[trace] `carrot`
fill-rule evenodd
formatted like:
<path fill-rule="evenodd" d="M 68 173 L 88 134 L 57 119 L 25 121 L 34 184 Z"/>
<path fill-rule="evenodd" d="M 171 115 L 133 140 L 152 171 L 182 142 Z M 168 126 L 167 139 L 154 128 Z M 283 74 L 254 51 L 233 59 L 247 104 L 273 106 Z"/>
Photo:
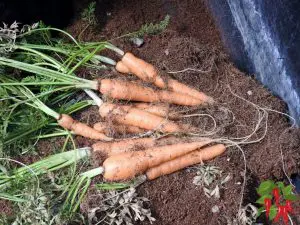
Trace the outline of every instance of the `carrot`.
<path fill-rule="evenodd" d="M 151 138 L 141 138 L 137 139 L 133 139 L 123 140 L 115 142 L 98 142 L 92 145 L 93 152 L 94 151 L 104 153 L 105 155 L 110 156 L 118 154 L 135 150 L 139 150 L 149 148 L 154 146 L 156 142 L 155 143 L 155 139 Z"/>
<path fill-rule="evenodd" d="M 111 129 L 109 129 L 109 125 L 107 123 L 103 122 L 99 122 L 95 124 L 94 124 L 93 128 L 98 131 L 107 135 L 109 134 L 111 130 L 117 133 L 124 134 L 124 133 L 131 134 L 135 134 L 144 133 L 145 131 L 145 130 L 135 126 L 126 125 L 118 124 L 113 124 L 111 127 Z"/>
<path fill-rule="evenodd" d="M 159 103 L 155 104 L 141 103 L 137 103 L 133 104 L 134 107 L 145 111 L 158 116 L 173 119 L 179 119 L 177 118 L 181 115 L 179 113 L 175 112 L 171 112 L 170 110 L 170 106 L 167 104 Z"/>
<path fill-rule="evenodd" d="M 61 114 L 60 118 L 58 120 L 58 124 L 62 127 L 70 131 L 73 131 L 75 134 L 92 139 L 108 141 L 112 140 L 112 138 L 106 136 L 105 134 L 101 133 L 85 124 L 75 120 L 71 117 L 70 116 L 65 114 Z"/>
<path fill-rule="evenodd" d="M 156 68 L 152 65 L 136 57 L 131 53 L 128 52 L 123 56 L 121 61 L 117 63 L 116 68 L 116 70 L 122 73 L 130 73 L 135 75 L 144 81 L 155 84 L 156 86 L 161 88 L 165 88 L 165 83 L 163 79 L 158 75 L 158 72 Z"/>
<path fill-rule="evenodd" d="M 159 93 L 159 95 L 161 102 L 173 103 L 174 104 L 186 106 L 194 106 L 206 104 L 203 100 L 196 98 L 192 97 L 192 96 L 176 92 L 161 90 Z"/>
<path fill-rule="evenodd" d="M 188 131 L 191 127 L 185 124 L 178 124 L 161 117 L 155 115 L 139 109 L 129 106 L 119 105 L 107 103 L 103 103 L 99 108 L 99 112 L 102 118 L 107 118 L 111 117 L 112 120 L 118 123 L 137 127 L 142 128 L 148 130 L 156 130 L 154 129 L 160 130 L 163 132 L 171 132 L 169 133 Z"/>
<path fill-rule="evenodd" d="M 106 155 L 109 156 L 125 152 L 127 152 L 135 150 L 139 151 L 148 148 L 156 146 L 173 145 L 184 141 L 185 142 L 195 142 L 200 140 L 198 139 L 182 139 L 182 137 L 168 136 L 165 137 L 157 139 L 149 138 L 127 139 L 119 140 L 121 141 L 107 142 L 101 142 L 101 141 L 94 144 L 93 144 L 92 148 L 94 151 L 101 152 Z"/>
<path fill-rule="evenodd" d="M 143 60 L 136 57 L 131 53 L 126 53 L 123 57 L 121 61 L 118 62 L 116 66 L 116 70 L 122 73 L 130 73 L 135 75 L 142 80 L 153 84 L 160 88 L 164 88 L 175 92 L 185 94 L 197 98 L 202 101 L 206 103 L 211 104 L 215 101 L 212 98 L 201 92 L 188 86 L 173 79 L 166 79 L 166 83 L 159 74 L 159 71 L 152 65 L 148 63 Z"/>
<path fill-rule="evenodd" d="M 195 142 L 200 140 L 198 139 L 182 139 L 182 137 L 168 136 L 157 139 L 151 138 L 126 139 L 120 140 L 121 141 L 107 142 L 101 142 L 101 141 L 94 144 L 93 144 L 92 148 L 94 151 L 101 152 L 106 155 L 109 156 L 125 152 L 127 152 L 135 150 L 139 151 L 148 148 L 156 146 L 160 146 L 176 144 L 180 142 L 191 142 Z"/>
<path fill-rule="evenodd" d="M 205 103 L 209 104 L 213 104 L 214 103 L 214 99 L 204 93 L 190 87 L 176 80 L 172 79 L 168 79 L 167 82 L 168 90 L 183 94 L 186 94 L 198 99 L 202 100 Z"/>
<path fill-rule="evenodd" d="M 192 96 L 175 92 L 163 90 L 154 90 L 149 87 L 144 87 L 134 82 L 124 81 L 113 79 L 101 79 L 100 84 L 99 90 L 102 94 L 112 98 L 117 99 L 137 101 L 146 102 L 164 102 L 181 105 L 190 106 L 200 105 L 205 102 L 197 98 L 192 97 Z"/>
<path fill-rule="evenodd" d="M 216 145 L 197 150 L 185 155 L 164 163 L 155 167 L 150 168 L 146 173 L 147 179 L 152 180 L 164 175 L 170 174 L 186 167 L 196 164 L 200 163 L 203 161 L 210 160 L 220 155 L 225 151 L 226 147 L 222 144 L 218 144 Z"/>
<path fill-rule="evenodd" d="M 115 99 L 129 100 L 147 102 L 159 102 L 160 100 L 158 95 L 154 90 L 150 88 L 144 87 L 133 82 L 124 81 L 120 80 L 112 79 L 102 79 L 100 82 L 100 88 L 99 90 L 102 94 Z"/>
<path fill-rule="evenodd" d="M 116 65 L 116 67 L 115 67 L 117 71 L 123 74 L 127 74 L 131 73 L 131 72 L 127 66 L 121 61 L 119 61 Z"/>
<path fill-rule="evenodd" d="M 176 158 L 202 147 L 212 141 L 209 139 L 204 139 L 201 141 L 189 143 L 183 143 L 158 147 L 150 148 L 143 151 L 138 151 L 121 153 L 110 157 L 104 161 L 103 165 L 104 169 L 104 179 L 114 181 L 130 179 L 137 175 L 142 174 L 148 170 L 149 168 L 157 166 L 164 162 L 169 161 Z"/>

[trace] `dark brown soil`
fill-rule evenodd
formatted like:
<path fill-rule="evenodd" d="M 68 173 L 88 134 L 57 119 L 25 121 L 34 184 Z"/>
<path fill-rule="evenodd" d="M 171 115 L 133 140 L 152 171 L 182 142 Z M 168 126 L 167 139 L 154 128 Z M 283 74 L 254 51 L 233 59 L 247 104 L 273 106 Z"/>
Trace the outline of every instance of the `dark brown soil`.
<path fill-rule="evenodd" d="M 119 36 L 139 29 L 143 24 L 162 20 L 166 14 L 171 14 L 171 22 L 166 31 L 159 35 L 143 37 L 145 42 L 141 48 L 137 48 L 128 41 L 122 39 L 112 41 L 114 43 L 127 51 L 131 51 L 140 57 L 154 64 L 163 71 L 176 71 L 191 68 L 209 72 L 201 72 L 189 71 L 172 75 L 173 77 L 214 97 L 219 103 L 218 107 L 199 110 L 209 113 L 215 117 L 220 128 L 218 134 L 227 137 L 241 137 L 246 136 L 252 132 L 258 120 L 258 112 L 253 105 L 233 95 L 233 93 L 260 106 L 283 112 L 287 111 L 286 106 L 281 100 L 275 97 L 252 77 L 237 70 L 231 63 L 221 45 L 220 36 L 203 0 L 172 1 L 164 0 L 130 0 L 118 1 L 111 1 L 104 7 L 107 12 L 107 22 L 105 26 L 94 29 L 89 27 L 84 36 L 85 40 L 113 39 Z M 225 174 L 231 174 L 232 179 L 228 182 L 222 190 L 220 199 L 207 198 L 202 189 L 192 183 L 195 171 L 185 170 L 142 184 L 138 190 L 140 195 L 147 197 L 151 200 L 151 208 L 157 220 L 156 224 L 170 225 L 197 224 L 227 224 L 227 220 L 236 217 L 241 197 L 244 169 L 244 162 L 241 152 L 236 148 L 228 148 L 227 154 L 208 163 L 220 167 Z M 283 162 L 288 175 L 299 171 L 299 162 L 300 130 L 290 128 L 287 117 L 269 110 L 267 135 L 259 142 L 242 146 L 245 154 L 247 166 L 246 184 L 243 196 L 243 205 L 257 201 L 256 189 L 261 181 L 268 179 L 288 181 L 283 171 Z M 68 30 L 74 34 L 79 34 L 82 28 L 80 20 L 75 22 Z M 195 126 L 202 126 L 207 121 L 199 119 L 190 121 Z M 217 214 L 212 213 L 212 208 L 216 204 L 220 210 Z M 262 135 L 264 130 L 260 129 L 254 139 Z M 282 150 L 284 162 L 280 159 Z M 224 108 L 230 109 L 232 112 L 225 111 Z"/>

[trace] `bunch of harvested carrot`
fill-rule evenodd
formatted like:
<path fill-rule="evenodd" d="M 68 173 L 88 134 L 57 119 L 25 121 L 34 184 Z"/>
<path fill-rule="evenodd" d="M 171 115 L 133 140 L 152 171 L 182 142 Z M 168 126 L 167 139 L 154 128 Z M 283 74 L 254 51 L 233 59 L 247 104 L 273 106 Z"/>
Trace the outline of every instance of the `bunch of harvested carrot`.
<path fill-rule="evenodd" d="M 16 46 L 17 50 L 29 52 L 43 58 L 46 66 L 42 64 L 30 64 L 11 59 L 0 57 L 0 65 L 16 68 L 27 72 L 31 72 L 50 79 L 50 84 L 65 85 L 69 88 L 80 88 L 85 90 L 95 101 L 99 107 L 99 112 L 102 118 L 113 121 L 114 130 L 120 133 L 124 132 L 136 134 L 151 130 L 157 130 L 168 133 L 176 133 L 183 132 L 187 133 L 197 131 L 197 129 L 189 125 L 171 121 L 178 118 L 179 114 L 176 112 L 171 112 L 167 105 L 161 103 L 176 104 L 186 106 L 195 106 L 214 102 L 212 98 L 173 79 L 163 79 L 159 74 L 158 70 L 152 65 L 136 57 L 130 53 L 125 53 L 112 45 L 106 43 L 95 47 L 92 52 L 87 48 L 88 55 L 84 56 L 83 60 L 77 63 L 73 68 L 69 68 L 70 63 L 61 63 L 54 58 L 44 53 L 35 45 L 25 45 Z M 74 73 L 76 69 L 88 60 L 96 60 L 107 63 L 112 65 L 116 64 L 116 69 L 120 72 L 134 74 L 144 81 L 152 83 L 164 90 L 156 90 L 152 88 L 143 86 L 139 83 L 114 79 L 100 79 L 92 81 L 76 77 Z M 59 125 L 71 131 L 76 134 L 93 139 L 98 139 L 108 141 L 112 139 L 105 135 L 109 135 L 109 127 L 107 122 L 96 123 L 93 128 L 79 122 L 75 121 L 67 115 L 62 115 L 52 112 L 52 116 L 57 120 Z M 99 90 L 102 95 L 110 98 L 122 100 L 142 102 L 143 103 L 134 103 L 133 106 L 108 103 L 104 103 L 90 90 Z M 94 53 L 103 48 L 109 48 L 118 53 L 122 58 L 120 62 L 116 63 L 108 58 L 102 56 L 98 56 Z M 45 48 L 57 53 L 65 55 L 77 55 L 70 52 L 60 51 L 55 48 Z M 140 143 L 146 147 L 150 147 L 149 142 L 144 143 L 141 139 Z M 1 85 L 20 85 L 16 82 L 8 83 Z M 85 47 L 80 47 L 80 53 Z M 22 85 L 26 85 L 26 82 L 21 82 Z M 48 108 L 46 113 L 51 111 Z M 149 103 L 158 103 L 156 104 L 147 104 Z M 48 82 L 41 82 L 44 84 Z M 39 85 L 35 83 L 32 85 Z"/>
<path fill-rule="evenodd" d="M 109 121 L 113 121 L 113 128 L 116 132 L 137 134 L 155 130 L 165 133 L 185 133 L 194 132 L 199 129 L 175 120 L 181 117 L 180 113 L 171 111 L 168 104 L 174 104 L 184 106 L 195 106 L 212 104 L 215 100 L 199 91 L 168 77 L 162 77 L 154 66 L 136 57 L 132 53 L 127 53 L 108 43 L 102 43 L 98 46 L 81 45 L 75 41 L 77 52 L 72 52 L 49 46 L 42 46 L 26 44 L 14 45 L 14 49 L 38 58 L 38 62 L 34 61 L 30 63 L 18 61 L 19 57 L 15 59 L 0 57 L 0 66 L 13 68 L 42 77 L 41 82 L 18 82 L 9 79 L 0 84 L 2 86 L 8 87 L 17 85 L 25 103 L 43 111 L 57 120 L 58 125 L 74 133 L 91 139 L 104 141 L 96 143 L 92 146 L 93 151 L 103 153 L 108 157 L 104 162 L 102 167 L 83 173 L 81 178 L 77 180 L 70 193 L 80 190 L 84 193 L 88 188 L 91 178 L 102 173 L 104 178 L 109 181 L 117 181 L 131 179 L 144 173 L 149 181 L 160 176 L 174 172 L 191 165 L 212 159 L 224 152 L 226 148 L 223 144 L 210 145 L 215 141 L 207 138 L 186 141 L 181 138 L 171 137 L 168 144 L 160 145 L 157 140 L 150 138 L 125 139 L 113 142 L 109 130 L 110 126 Z M 26 85 L 49 85 L 59 86 L 58 90 L 75 88 L 84 90 L 94 101 L 99 106 L 99 114 L 106 121 L 96 123 L 93 128 L 85 124 L 75 120 L 69 115 L 58 113 L 51 109 L 43 102 L 39 100 L 36 96 Z M 77 77 L 74 72 L 81 66 L 89 62 L 103 62 L 115 66 L 116 70 L 122 73 L 133 74 L 140 78 L 141 80 L 156 85 L 154 89 L 138 82 L 115 79 L 103 79 L 89 80 Z M 117 63 L 110 59 L 96 54 L 99 50 L 109 48 L 121 55 L 122 59 Z M 99 91 L 102 95 L 111 99 L 133 101 L 132 105 L 124 105 L 117 103 L 103 102 L 92 90 Z M 43 52 L 43 48 L 46 51 L 52 51 L 60 55 L 53 57 Z M 87 182 L 83 189 L 78 189 L 87 177 Z M 68 197 L 74 205 L 76 198 Z M 67 61 L 58 61 L 67 56 Z"/>

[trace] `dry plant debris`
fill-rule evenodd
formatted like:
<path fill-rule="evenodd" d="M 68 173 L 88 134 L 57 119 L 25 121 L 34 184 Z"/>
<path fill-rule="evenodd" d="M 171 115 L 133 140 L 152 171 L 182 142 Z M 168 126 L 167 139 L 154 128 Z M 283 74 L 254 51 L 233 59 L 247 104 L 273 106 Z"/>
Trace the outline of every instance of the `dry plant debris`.
<path fill-rule="evenodd" d="M 222 188 L 224 184 L 228 182 L 231 178 L 230 174 L 226 175 L 228 176 L 223 176 L 222 172 L 219 167 L 208 165 L 201 165 L 196 169 L 198 169 L 197 174 L 194 178 L 193 180 L 193 184 L 203 187 L 203 190 L 206 196 L 210 198 L 210 197 L 214 197 L 218 199 L 220 198 L 220 188 Z M 217 183 L 216 184 L 213 188 L 212 185 L 213 183 Z"/>
<path fill-rule="evenodd" d="M 0 49 L 0 53 L 10 52 L 12 49 L 14 45 L 18 35 L 29 31 L 38 27 L 39 23 L 35 23 L 32 25 L 24 25 L 20 30 L 19 23 L 15 22 L 10 25 L 3 23 L 3 27 L 0 27 L 0 42 L 4 43 L 7 45 L 3 48 L 2 46 Z"/>
<path fill-rule="evenodd" d="M 18 213 L 18 216 L 12 224 L 13 225 L 25 225 L 29 224 L 36 225 L 48 225 L 50 224 L 51 216 L 49 210 L 49 203 L 50 199 L 49 196 L 46 196 L 42 189 L 38 189 L 35 195 L 29 194 L 27 201 L 18 203 L 18 206 L 22 213 Z"/>
<path fill-rule="evenodd" d="M 117 191 L 110 191 L 103 193 L 103 199 L 100 204 L 100 206 L 89 210 L 88 212 L 89 224 L 99 224 L 106 223 L 112 225 L 122 225 L 120 224 L 133 225 L 137 221 L 143 221 L 147 220 L 151 223 L 155 221 L 155 217 L 152 217 L 150 209 L 145 207 L 145 203 L 149 201 L 146 197 L 139 197 L 137 193 L 136 194 L 136 189 L 132 187 L 124 191 L 119 192 Z M 100 219 L 97 215 L 101 215 Z"/>

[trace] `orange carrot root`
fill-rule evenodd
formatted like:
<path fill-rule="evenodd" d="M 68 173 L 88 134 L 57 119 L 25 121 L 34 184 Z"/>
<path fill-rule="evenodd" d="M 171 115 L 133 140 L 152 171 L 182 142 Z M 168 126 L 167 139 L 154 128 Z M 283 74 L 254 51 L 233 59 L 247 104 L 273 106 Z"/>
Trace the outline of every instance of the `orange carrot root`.
<path fill-rule="evenodd" d="M 145 87 L 133 82 L 124 81 L 113 79 L 102 79 L 100 82 L 100 88 L 99 90 L 102 94 L 114 99 L 127 100 L 139 101 L 146 102 L 159 102 L 160 100 L 158 95 L 153 89 Z"/>
<path fill-rule="evenodd" d="M 168 104 L 158 103 L 154 104 L 142 103 L 136 103 L 132 105 L 134 106 L 134 107 L 150 113 L 161 117 L 173 119 L 175 120 L 179 118 L 180 114 L 181 113 L 173 112 L 170 110 L 170 106 Z"/>
<path fill-rule="evenodd" d="M 181 105 L 190 106 L 194 106 L 202 104 L 203 102 L 202 100 L 195 98 L 189 95 L 164 90 L 160 90 L 156 91 L 151 88 L 142 86 L 134 82 L 124 81 L 113 79 L 102 79 L 100 82 L 100 86 L 99 90 L 102 94 L 107 96 L 111 98 L 125 100 L 137 101 L 146 102 L 164 102 Z"/>
<path fill-rule="evenodd" d="M 187 131 L 191 128 L 189 125 L 179 124 L 176 123 L 155 115 L 139 109 L 132 107 L 128 106 L 105 103 L 100 106 L 99 111 L 101 117 L 106 118 L 110 118 L 118 123 L 141 128 L 148 130 L 159 130 L 163 132 L 167 132 L 171 133 L 176 132 L 182 132 Z"/>
<path fill-rule="evenodd" d="M 203 139 L 203 141 L 188 143 L 183 143 L 158 147 L 150 148 L 143 151 L 138 151 L 121 153 L 110 157 L 104 161 L 103 165 L 104 169 L 104 177 L 106 180 L 115 181 L 130 179 L 137 175 L 142 174 L 147 170 L 152 167 L 158 166 L 162 163 L 166 162 L 186 154 L 204 146 L 212 141 L 209 139 Z"/>
<path fill-rule="evenodd" d="M 176 80 L 172 79 L 168 79 L 168 90 L 176 92 L 183 94 L 189 95 L 195 98 L 199 99 L 203 101 L 203 103 L 212 104 L 214 103 L 214 99 L 204 93 L 190 87 Z"/>
<path fill-rule="evenodd" d="M 134 126 L 119 124 L 114 124 L 111 126 L 111 130 L 108 124 L 104 122 L 99 122 L 95 124 L 93 128 L 98 131 L 107 135 L 112 131 L 121 134 L 135 134 L 144 133 L 145 131 L 145 130 L 138 127 Z"/>
<path fill-rule="evenodd" d="M 188 154 L 166 162 L 162 164 L 155 167 L 150 168 L 146 173 L 147 179 L 152 180 L 164 175 L 170 174 L 177 171 L 189 166 L 200 163 L 204 161 L 210 160 L 220 155 L 225 152 L 226 147 L 222 144 L 218 144 L 216 145 L 197 150 Z"/>
<path fill-rule="evenodd" d="M 137 139 L 132 139 L 124 140 L 113 142 L 98 142 L 92 145 L 92 147 L 93 151 L 100 152 L 108 156 L 110 156 L 122 153 L 136 150 L 140 150 L 152 147 L 155 145 L 155 139 L 151 138 L 141 138 Z"/>
<path fill-rule="evenodd" d="M 148 63 L 143 60 L 136 57 L 131 53 L 127 52 L 123 57 L 121 61 L 117 63 L 116 68 L 116 70 L 122 73 L 130 73 L 135 75 L 144 81 L 155 84 L 156 86 L 162 88 L 166 88 L 165 83 L 162 78 L 158 75 L 158 72 L 156 68 L 152 65 Z"/>
<path fill-rule="evenodd" d="M 150 113 L 161 117 L 167 117 L 169 113 L 169 105 L 165 104 L 161 104 L 159 103 L 155 104 L 141 103 L 136 103 L 132 105 L 134 106 L 134 107 Z"/>
<path fill-rule="evenodd" d="M 61 114 L 61 118 L 57 121 L 60 126 L 68 130 L 73 132 L 77 135 L 79 135 L 88 138 L 98 140 L 109 141 L 113 139 L 111 138 L 106 136 L 105 134 L 101 133 L 85 124 L 75 120 L 71 117 L 70 116 L 65 114 Z"/>
<path fill-rule="evenodd" d="M 159 92 L 159 98 L 161 102 L 165 102 L 179 105 L 186 106 L 195 106 L 205 104 L 201 99 L 195 98 L 189 95 L 184 94 L 176 92 L 162 90 L 160 91 Z"/>

